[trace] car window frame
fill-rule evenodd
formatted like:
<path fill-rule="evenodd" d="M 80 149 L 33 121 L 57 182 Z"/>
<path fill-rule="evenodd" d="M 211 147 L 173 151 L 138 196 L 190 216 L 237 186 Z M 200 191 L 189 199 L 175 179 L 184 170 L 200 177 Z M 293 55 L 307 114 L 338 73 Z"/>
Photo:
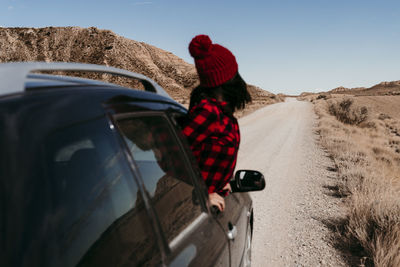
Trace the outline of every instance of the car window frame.
<path fill-rule="evenodd" d="M 174 133 L 179 141 L 181 149 L 182 149 L 185 155 L 185 160 L 187 160 L 189 165 L 190 171 L 193 176 L 193 179 L 200 192 L 198 193 L 203 197 L 204 207 L 208 213 L 212 213 L 211 212 L 208 205 L 208 190 L 206 185 L 201 175 L 201 172 L 196 159 L 189 145 L 188 141 L 182 132 L 182 129 L 176 119 L 177 116 L 182 116 L 186 115 L 174 110 L 167 110 L 166 115 L 170 122 L 172 127 L 174 128 Z"/>
<path fill-rule="evenodd" d="M 148 210 L 150 219 L 152 220 L 154 231 L 159 240 L 159 245 L 163 248 L 159 250 L 163 256 L 171 255 L 179 244 L 180 233 L 169 242 L 167 240 L 164 234 L 157 214 L 151 202 L 151 198 L 146 189 L 137 164 L 128 147 L 121 132 L 118 127 L 118 121 L 129 118 L 133 118 L 154 117 L 154 116 L 163 118 L 167 125 L 181 152 L 187 170 L 192 183 L 201 208 L 201 212 L 198 217 L 180 232 L 187 232 L 187 229 L 193 227 L 193 224 L 198 223 L 200 219 L 204 219 L 210 212 L 207 203 L 207 199 L 205 193 L 202 189 L 205 185 L 201 185 L 201 177 L 198 177 L 190 159 L 191 154 L 188 154 L 187 148 L 183 142 L 182 137 L 178 133 L 179 129 L 174 124 L 174 122 L 166 111 L 156 111 L 152 110 L 150 111 L 136 111 L 115 113 L 110 116 L 111 123 L 114 128 L 120 142 L 123 148 L 126 157 L 131 167 L 132 171 L 144 200 L 146 207 Z"/>
<path fill-rule="evenodd" d="M 160 225 L 158 225 L 158 220 L 154 220 L 157 216 L 154 211 L 148 197 L 147 197 L 145 193 L 146 191 L 142 180 L 140 174 L 139 169 L 130 152 L 123 137 L 118 128 L 116 119 L 127 113 L 121 113 L 117 114 L 113 111 L 108 110 L 106 111 L 110 128 L 113 130 L 113 133 L 123 153 L 131 171 L 132 177 L 138 188 L 142 196 L 147 216 L 151 224 L 151 228 L 153 232 L 154 237 L 161 257 L 161 262 L 165 262 L 168 254 L 170 253 L 167 246 L 162 233 Z"/>
<path fill-rule="evenodd" d="M 170 257 L 173 261 L 168 263 L 174 266 L 174 260 L 181 256 L 177 254 L 179 246 L 185 250 L 192 244 L 190 240 L 187 239 L 185 240 L 184 234 L 190 234 L 191 231 L 194 231 L 197 223 L 200 225 L 206 220 L 214 221 L 216 226 L 223 232 L 223 236 L 226 238 L 225 230 L 224 229 L 211 209 L 209 205 L 208 198 L 208 190 L 206 185 L 202 177 L 200 169 L 197 160 L 194 155 L 191 149 L 188 141 L 185 136 L 182 132 L 182 125 L 178 121 L 180 116 L 186 116 L 186 114 L 172 109 L 165 110 L 166 115 L 170 121 L 175 133 L 178 140 L 186 156 L 185 160 L 189 162 L 189 167 L 193 175 L 198 190 L 202 196 L 204 202 L 206 213 L 203 213 L 190 225 L 182 231 L 182 236 L 178 235 L 171 243 L 175 243 L 174 246 L 176 246 L 176 250 L 173 251 L 175 254 Z M 226 239 L 228 249 L 230 252 L 230 241 Z M 231 255 L 229 251 L 229 263 L 231 262 Z"/>

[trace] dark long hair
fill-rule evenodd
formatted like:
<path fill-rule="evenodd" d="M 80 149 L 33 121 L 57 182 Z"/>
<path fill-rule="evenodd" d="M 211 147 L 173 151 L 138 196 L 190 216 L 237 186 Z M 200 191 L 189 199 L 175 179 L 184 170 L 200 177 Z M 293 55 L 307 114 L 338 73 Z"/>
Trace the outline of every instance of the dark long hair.
<path fill-rule="evenodd" d="M 220 95 L 223 100 L 228 103 L 228 112 L 231 116 L 236 110 L 244 109 L 247 103 L 251 102 L 251 96 L 247 90 L 247 86 L 245 82 L 242 78 L 238 72 L 232 79 L 217 87 L 204 87 L 200 85 L 193 90 L 190 97 L 190 102 L 189 109 L 198 104 L 202 99 L 209 98 L 213 98 L 218 99 Z"/>

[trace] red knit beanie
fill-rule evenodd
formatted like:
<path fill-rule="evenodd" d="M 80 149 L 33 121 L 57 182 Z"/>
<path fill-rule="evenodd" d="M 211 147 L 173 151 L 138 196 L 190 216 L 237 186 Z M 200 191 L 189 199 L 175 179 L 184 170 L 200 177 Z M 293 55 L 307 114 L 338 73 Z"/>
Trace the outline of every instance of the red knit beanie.
<path fill-rule="evenodd" d="M 207 87 L 215 87 L 224 83 L 233 78 L 238 71 L 238 65 L 234 56 L 227 48 L 217 44 L 213 44 L 207 35 L 198 35 L 192 39 L 189 45 L 189 52 L 194 59 L 196 68 L 199 76 L 201 85 Z"/>

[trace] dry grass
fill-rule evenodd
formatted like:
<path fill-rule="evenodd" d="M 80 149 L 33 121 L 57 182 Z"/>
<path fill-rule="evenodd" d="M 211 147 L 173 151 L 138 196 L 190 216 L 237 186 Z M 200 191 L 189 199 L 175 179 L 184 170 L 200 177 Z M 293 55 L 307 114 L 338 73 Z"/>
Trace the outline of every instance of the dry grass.
<path fill-rule="evenodd" d="M 358 97 L 351 98 L 345 97 L 338 98 L 314 100 L 316 113 L 319 117 L 318 131 L 321 136 L 321 143 L 330 153 L 337 167 L 338 175 L 338 194 L 344 198 L 348 211 L 346 218 L 337 227 L 341 229 L 341 242 L 349 247 L 358 248 L 357 253 L 362 260 L 359 265 L 376 266 L 400 266 L 400 121 L 389 116 L 383 116 L 378 105 L 364 105 L 373 98 L 369 98 L 367 102 Z M 395 106 L 399 111 L 393 111 L 393 114 L 400 114 L 400 102 Z"/>

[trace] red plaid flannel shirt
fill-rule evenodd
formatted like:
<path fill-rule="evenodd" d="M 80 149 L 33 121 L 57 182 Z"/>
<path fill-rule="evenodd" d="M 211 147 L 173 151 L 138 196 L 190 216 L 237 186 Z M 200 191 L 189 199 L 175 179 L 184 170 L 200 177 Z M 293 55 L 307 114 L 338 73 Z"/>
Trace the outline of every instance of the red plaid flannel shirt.
<path fill-rule="evenodd" d="M 183 129 L 183 133 L 187 138 L 194 155 L 198 162 L 202 176 L 208 188 L 209 193 L 215 192 L 222 193 L 222 189 L 230 180 L 233 174 L 236 163 L 240 140 L 240 136 L 239 127 L 236 119 L 232 116 L 227 115 L 223 110 L 227 103 L 218 101 L 214 99 L 203 99 L 200 103 L 192 108 L 189 112 L 189 119 Z"/>

